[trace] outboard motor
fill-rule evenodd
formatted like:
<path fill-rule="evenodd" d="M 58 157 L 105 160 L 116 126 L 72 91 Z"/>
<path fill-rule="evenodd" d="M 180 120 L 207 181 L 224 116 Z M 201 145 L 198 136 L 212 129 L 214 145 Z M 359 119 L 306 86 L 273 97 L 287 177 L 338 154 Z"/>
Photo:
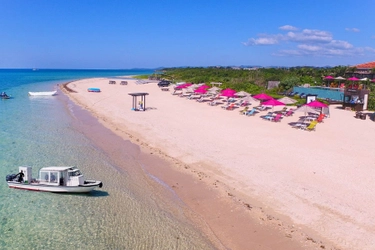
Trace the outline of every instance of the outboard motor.
<path fill-rule="evenodd" d="M 11 174 L 6 176 L 6 181 L 12 181 L 16 178 L 16 174 Z"/>

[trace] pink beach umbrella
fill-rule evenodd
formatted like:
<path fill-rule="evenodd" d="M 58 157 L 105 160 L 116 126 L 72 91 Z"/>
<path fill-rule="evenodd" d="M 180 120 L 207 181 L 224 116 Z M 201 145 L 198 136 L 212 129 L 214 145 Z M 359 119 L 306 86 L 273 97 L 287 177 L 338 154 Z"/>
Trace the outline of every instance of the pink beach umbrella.
<path fill-rule="evenodd" d="M 259 93 L 261 94 L 258 94 L 254 96 L 253 97 L 260 100 L 264 101 L 268 100 L 273 99 L 272 97 L 264 93 Z"/>
<path fill-rule="evenodd" d="M 263 106 L 272 106 L 272 111 L 274 107 L 275 106 L 285 106 L 285 104 L 284 103 L 279 101 L 275 99 L 270 99 L 262 103 Z"/>
<path fill-rule="evenodd" d="M 334 79 L 334 77 L 333 77 L 329 75 L 330 76 L 325 76 L 324 79 L 327 80 L 327 85 L 325 86 L 329 87 L 329 83 L 330 79 L 332 82 Z"/>
<path fill-rule="evenodd" d="M 352 84 L 350 85 L 349 86 L 350 89 L 357 89 L 358 87 L 358 85 L 353 82 L 357 82 L 357 81 L 361 80 L 355 77 L 352 77 L 347 79 L 348 81 L 352 81 Z"/>
<path fill-rule="evenodd" d="M 230 97 L 235 97 L 235 95 L 236 91 L 232 89 L 231 89 L 227 88 L 229 89 L 225 89 L 221 92 L 221 96 L 225 96 L 229 98 Z"/>
<path fill-rule="evenodd" d="M 359 79 L 355 77 L 350 77 L 352 78 L 348 78 L 347 80 L 352 81 L 359 81 Z"/>
<path fill-rule="evenodd" d="M 192 83 L 187 83 L 180 85 L 175 88 L 176 89 L 181 89 L 186 88 L 192 85 Z"/>
<path fill-rule="evenodd" d="M 208 89 L 202 88 L 196 88 L 198 89 L 194 90 L 194 93 L 202 94 L 206 94 L 207 90 Z"/>
<path fill-rule="evenodd" d="M 307 105 L 307 106 L 315 108 L 322 108 L 327 107 L 329 106 L 325 104 L 316 100 L 313 101 L 309 103 L 305 105 Z"/>
<path fill-rule="evenodd" d="M 211 87 L 207 85 L 202 85 L 197 88 L 200 89 L 202 88 L 203 89 L 208 89 Z"/>
<path fill-rule="evenodd" d="M 328 107 L 329 106 L 325 104 L 316 100 L 313 101 L 305 105 L 306 106 L 316 109 L 318 109 L 319 110 L 320 108 L 320 112 L 323 112 L 323 109 Z"/>

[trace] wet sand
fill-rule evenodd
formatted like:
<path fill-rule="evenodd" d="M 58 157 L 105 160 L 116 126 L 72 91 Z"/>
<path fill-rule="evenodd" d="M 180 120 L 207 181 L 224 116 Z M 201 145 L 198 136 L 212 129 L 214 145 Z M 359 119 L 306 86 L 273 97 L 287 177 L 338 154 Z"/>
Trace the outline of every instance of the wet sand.
<path fill-rule="evenodd" d="M 263 121 L 258 117 L 244 117 L 239 115 L 237 110 L 232 112 L 175 96 L 166 91 L 162 91 L 153 83 L 138 85 L 132 79 L 127 86 L 108 85 L 108 79 L 87 79 L 68 84 L 69 88 L 77 93 L 67 93 L 75 102 L 91 112 L 101 123 L 123 138 L 139 145 L 143 153 L 139 160 L 144 163 L 144 170 L 166 183 L 206 226 L 201 229 L 213 239 L 218 239 L 227 249 L 371 249 L 371 239 L 359 240 L 365 236 L 371 235 L 371 231 L 362 220 L 346 215 L 358 210 L 362 203 L 354 208 L 350 202 L 364 201 L 367 194 L 366 188 L 371 188 L 367 174 L 373 175 L 373 170 L 369 169 L 358 171 L 359 177 L 350 176 L 357 185 L 349 185 L 341 180 L 343 176 L 350 178 L 347 174 L 333 171 L 343 169 L 349 174 L 352 169 L 344 162 L 357 160 L 347 154 L 346 146 L 352 146 L 338 133 L 348 125 L 360 126 L 361 131 L 373 131 L 372 121 L 367 120 L 360 123 L 348 112 L 336 109 L 331 109 L 331 118 L 319 126 L 316 132 L 308 132 L 291 129 L 287 122 L 297 121 L 299 114 L 291 120 L 284 120 L 278 124 Z M 145 112 L 131 112 L 131 99 L 128 92 L 148 92 L 146 107 L 150 108 Z M 346 207 L 344 212 L 340 206 L 345 199 L 338 188 L 346 187 L 346 192 L 351 189 L 346 186 L 357 187 L 360 199 L 354 199 L 355 193 L 350 192 L 349 197 L 353 198 Z M 375 147 L 369 141 L 360 154 L 364 156 Z M 87 87 L 101 87 L 102 93 L 87 93 Z M 363 216 L 371 216 L 371 206 L 358 212 Z M 344 233 L 354 224 L 358 227 L 350 232 L 351 238 Z M 363 165 L 371 162 L 368 158 L 359 158 Z M 364 139 L 367 132 L 357 133 L 357 138 Z M 330 179 L 332 174 L 339 179 Z M 365 182 L 359 183 L 360 176 Z M 154 156 L 161 160 L 156 161 Z"/>

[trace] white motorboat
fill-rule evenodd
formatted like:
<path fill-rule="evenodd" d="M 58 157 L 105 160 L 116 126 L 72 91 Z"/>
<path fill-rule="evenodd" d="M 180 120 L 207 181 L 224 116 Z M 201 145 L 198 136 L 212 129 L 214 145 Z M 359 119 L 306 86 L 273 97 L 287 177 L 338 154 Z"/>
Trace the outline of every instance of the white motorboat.
<path fill-rule="evenodd" d="M 78 168 L 70 166 L 54 166 L 41 168 L 39 172 L 39 179 L 32 178 L 32 168 L 29 166 L 24 166 L 19 168 L 19 174 L 15 174 L 7 175 L 6 178 L 7 183 L 10 188 L 22 189 L 26 190 L 37 191 L 41 191 L 59 193 L 85 193 L 89 192 L 93 190 L 97 187 L 101 188 L 103 184 L 101 181 L 93 180 L 85 180 L 83 175 Z M 20 173 L 24 173 L 20 176 Z"/>
<path fill-rule="evenodd" d="M 28 92 L 29 96 L 53 96 L 57 94 L 57 91 L 46 91 L 42 92 Z"/>

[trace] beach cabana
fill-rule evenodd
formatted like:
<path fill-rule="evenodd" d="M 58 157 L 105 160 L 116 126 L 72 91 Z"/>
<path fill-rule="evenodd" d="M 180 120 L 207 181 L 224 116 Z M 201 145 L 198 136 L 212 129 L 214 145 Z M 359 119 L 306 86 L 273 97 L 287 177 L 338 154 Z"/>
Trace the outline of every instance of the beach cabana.
<path fill-rule="evenodd" d="M 130 93 L 128 94 L 132 96 L 132 110 L 137 111 L 145 111 L 146 109 L 146 95 L 150 95 L 147 93 L 141 92 L 139 93 Z M 137 98 L 139 97 L 140 98 L 139 102 L 137 102 Z"/>

